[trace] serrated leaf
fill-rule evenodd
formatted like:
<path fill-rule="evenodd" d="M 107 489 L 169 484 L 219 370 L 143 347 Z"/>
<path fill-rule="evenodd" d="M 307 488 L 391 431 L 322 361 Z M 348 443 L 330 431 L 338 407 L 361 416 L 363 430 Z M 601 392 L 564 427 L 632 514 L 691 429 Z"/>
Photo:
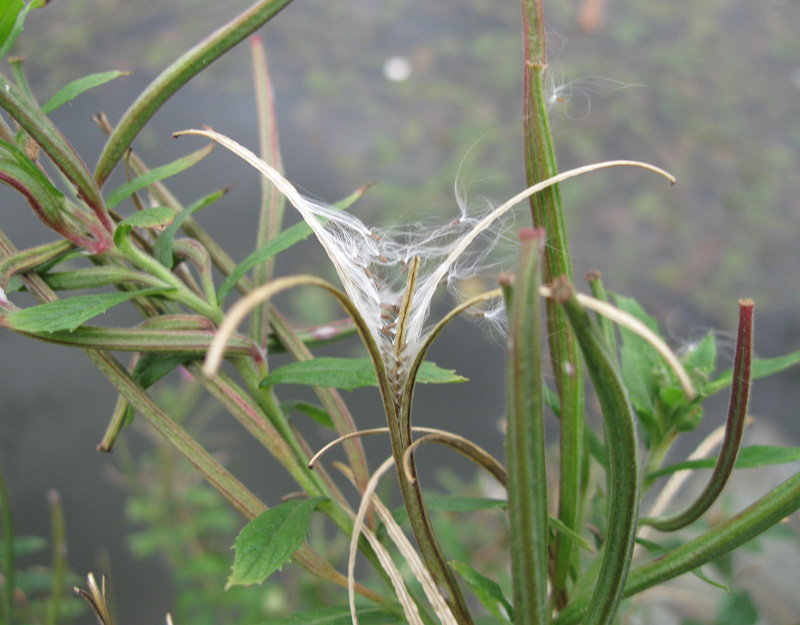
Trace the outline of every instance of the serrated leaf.
<path fill-rule="evenodd" d="M 248 585 L 262 582 L 289 561 L 295 552 L 303 543 L 308 533 L 311 517 L 314 510 L 326 498 L 316 497 L 308 500 L 290 500 L 275 508 L 266 511 L 245 526 L 237 538 L 234 546 L 235 556 L 231 574 L 226 585 L 226 589 L 236 585 Z"/>
<path fill-rule="evenodd" d="M 351 390 L 368 386 L 377 386 L 377 378 L 370 358 L 343 358 L 319 357 L 305 361 L 292 363 L 274 370 L 259 383 L 261 387 L 279 384 L 296 384 L 325 387 L 330 387 Z M 463 382 L 468 379 L 458 375 L 452 370 L 441 369 L 433 363 L 425 362 L 420 368 L 417 383 L 452 383 Z"/>
<path fill-rule="evenodd" d="M 281 411 L 287 414 L 294 410 L 303 413 L 319 424 L 330 429 L 335 429 L 332 419 L 326 410 L 319 406 L 305 402 L 299 401 L 281 403 Z"/>
<path fill-rule="evenodd" d="M 170 290 L 165 288 L 149 288 L 133 292 L 92 294 L 77 296 L 10 312 L 5 317 L 3 325 L 13 330 L 24 332 L 51 332 L 64 330 L 71 331 L 93 318 L 105 312 L 112 307 L 123 302 L 137 297 L 166 292 Z"/>
<path fill-rule="evenodd" d="M 757 467 L 776 465 L 794 462 L 800 462 L 800 447 L 788 447 L 757 445 L 740 448 L 734 469 L 758 468 Z M 716 458 L 702 458 L 704 459 L 689 460 L 673 464 L 659 469 L 647 475 L 647 479 L 653 479 L 682 470 L 687 470 L 713 468 L 716 463 Z"/>
<path fill-rule="evenodd" d="M 513 621 L 514 615 L 513 607 L 506 599 L 499 584 L 478 572 L 468 564 L 457 561 L 451 561 L 450 565 L 468 584 L 481 602 L 494 617 L 505 622 Z"/>
<path fill-rule="evenodd" d="M 108 209 L 112 209 L 134 193 L 156 182 L 177 174 L 187 169 L 201 160 L 210 153 L 213 143 L 209 146 L 178 159 L 168 164 L 158 167 L 119 186 L 107 196 L 106 205 Z"/>
<path fill-rule="evenodd" d="M 153 255 L 161 264 L 172 269 L 172 258 L 173 240 L 178 230 L 184 222 L 196 212 L 214 203 L 228 192 L 226 188 L 215 192 L 204 197 L 185 208 L 177 214 L 173 213 L 174 217 L 171 224 L 157 237 L 153 247 Z"/>
<path fill-rule="evenodd" d="M 289 616 L 271 619 L 259 625 L 351 625 L 352 621 L 349 606 L 338 606 L 313 609 L 295 613 Z M 403 618 L 377 607 L 357 608 L 358 621 L 362 625 L 392 625 L 405 622 Z"/>
<path fill-rule="evenodd" d="M 85 92 L 93 88 L 104 84 L 121 76 L 125 76 L 130 74 L 130 72 L 115 71 L 104 72 L 92 74 L 73 81 L 61 89 L 40 108 L 46 115 L 55 110 L 59 107 Z"/>

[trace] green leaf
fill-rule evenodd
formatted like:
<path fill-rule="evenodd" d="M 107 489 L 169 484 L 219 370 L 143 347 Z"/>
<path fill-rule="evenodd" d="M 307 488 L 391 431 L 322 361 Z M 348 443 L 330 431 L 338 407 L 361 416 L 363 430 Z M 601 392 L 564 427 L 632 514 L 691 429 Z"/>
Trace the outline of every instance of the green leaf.
<path fill-rule="evenodd" d="M 73 297 L 10 312 L 5 317 L 3 325 L 13 330 L 21 332 L 53 332 L 63 330 L 72 331 L 87 321 L 103 313 L 110 308 L 125 301 L 138 297 L 159 293 L 163 293 L 170 290 L 165 288 L 150 288 L 132 292 L 92 294 Z"/>
<path fill-rule="evenodd" d="M 552 529 L 570 538 L 578 544 L 582 548 L 591 553 L 595 552 L 588 540 L 587 540 L 556 517 L 548 516 L 548 526 Z"/>
<path fill-rule="evenodd" d="M 143 388 L 147 389 L 179 366 L 191 361 L 197 359 L 197 356 L 189 354 L 173 354 L 147 353 L 142 355 L 135 365 L 133 373 L 133 377 Z"/>
<path fill-rule="evenodd" d="M 500 499 L 463 496 L 459 495 L 443 495 L 426 498 L 426 507 L 431 510 L 437 510 L 455 512 L 466 512 L 495 509 L 505 509 L 507 506 L 507 500 Z"/>
<path fill-rule="evenodd" d="M 330 387 L 351 390 L 367 386 L 377 386 L 377 378 L 370 358 L 343 358 L 319 357 L 305 361 L 292 363 L 274 370 L 259 382 L 262 387 L 278 384 L 296 384 L 325 387 Z M 451 370 L 442 369 L 427 361 L 420 367 L 417 383 L 452 383 L 463 382 L 468 380 Z"/>
<path fill-rule="evenodd" d="M 13 545 L 14 557 L 18 559 L 24 558 L 42 551 L 47 547 L 47 542 L 43 537 L 32 535 L 13 536 Z M 0 557 L 5 561 L 6 553 L 6 547 L 5 543 L 0 542 Z"/>
<path fill-rule="evenodd" d="M 782 356 L 768 359 L 753 359 L 751 366 L 751 380 L 769 376 L 782 371 L 799 363 L 800 363 L 800 350 Z M 710 395 L 730 386 L 732 382 L 733 373 L 731 368 L 722 373 L 714 380 L 710 382 L 705 388 L 706 395 Z"/>
<path fill-rule="evenodd" d="M 126 218 L 118 224 L 118 227 L 126 227 L 130 228 L 134 227 L 149 228 L 162 226 L 171 223 L 176 213 L 170 208 L 162 206 L 157 206 L 139 211 Z"/>
<path fill-rule="evenodd" d="M 794 462 L 800 462 L 800 447 L 787 447 L 755 445 L 740 448 L 734 469 L 755 468 L 765 466 L 776 465 Z M 646 479 L 652 479 L 671 474 L 678 471 L 711 468 L 715 466 L 716 460 L 712 458 L 702 458 L 704 459 L 689 460 L 673 464 L 659 469 L 648 474 Z"/>
<path fill-rule="evenodd" d="M 281 403 L 281 409 L 284 414 L 288 414 L 292 411 L 297 411 L 306 415 L 319 424 L 330 429 L 336 429 L 329 414 L 326 410 L 319 406 L 305 402 L 299 401 L 286 402 Z"/>
<path fill-rule="evenodd" d="M 171 222 L 175 216 L 175 212 L 171 209 L 163 206 L 158 206 L 138 211 L 117 224 L 114 234 L 114 243 L 119 247 L 124 239 L 127 237 L 133 227 L 150 228 L 162 226 Z"/>
<path fill-rule="evenodd" d="M 716 616 L 714 621 L 715 625 L 755 625 L 759 620 L 759 616 L 758 611 L 749 594 L 743 591 L 735 591 L 724 598 Z"/>
<path fill-rule="evenodd" d="M 226 589 L 236 585 L 248 585 L 262 582 L 273 573 L 279 570 L 288 562 L 303 543 L 308 533 L 312 512 L 326 498 L 316 497 L 308 500 L 290 500 L 275 508 L 266 511 L 245 526 L 237 538 L 234 546 L 235 556 L 231 574 L 226 585 Z"/>
<path fill-rule="evenodd" d="M 214 203 L 227 193 L 227 189 L 223 189 L 208 195 L 195 202 L 182 210 L 178 214 L 173 213 L 174 217 L 171 224 L 159 235 L 154 244 L 153 253 L 154 257 L 165 267 L 172 268 L 172 258 L 173 240 L 178 230 L 185 221 L 196 212 Z"/>
<path fill-rule="evenodd" d="M 23 11 L 23 4 L 22 0 L 0 0 L 0 58 L 4 57 L 7 53 L 17 36 L 22 32 L 24 19 L 25 15 L 29 9 L 27 6 Z"/>
<path fill-rule="evenodd" d="M 128 76 L 130 72 L 115 71 L 112 71 L 92 74 L 73 81 L 61 89 L 41 107 L 42 111 L 46 114 L 50 113 L 81 94 L 95 87 L 102 85 L 121 76 Z"/>
<path fill-rule="evenodd" d="M 693 345 L 686 354 L 684 360 L 684 364 L 701 372 L 706 375 L 711 374 L 714 369 L 716 357 L 716 345 L 715 338 L 712 332 L 708 332 L 700 342 Z"/>
<path fill-rule="evenodd" d="M 271 619 L 259 625 L 351 625 L 352 621 L 349 606 L 339 606 L 318 608 L 295 613 L 289 616 Z M 392 625 L 405 622 L 397 615 L 376 607 L 357 608 L 358 621 L 362 625 Z"/>
<path fill-rule="evenodd" d="M 450 565 L 468 584 L 481 602 L 494 617 L 504 622 L 513 622 L 514 614 L 513 608 L 506 599 L 499 584 L 478 572 L 468 564 L 457 561 L 451 561 Z"/>
<path fill-rule="evenodd" d="M 621 372 L 632 403 L 642 423 L 652 438 L 656 440 L 660 439 L 660 429 L 654 417 L 655 409 L 652 379 L 654 370 L 661 365 L 660 358 L 650 344 L 637 334 L 623 327 L 619 327 L 622 341 L 620 352 Z M 631 298 L 615 295 L 614 299 L 618 308 L 634 316 L 656 333 L 660 335 L 655 319 L 646 314 L 639 304 Z"/>
<path fill-rule="evenodd" d="M 253 252 L 228 275 L 219 288 L 217 297 L 220 302 L 229 294 L 239 280 L 251 269 L 258 264 L 269 260 L 280 252 L 305 239 L 311 234 L 312 230 L 305 222 L 300 222 L 288 228 Z"/>
<path fill-rule="evenodd" d="M 111 210 L 134 193 L 156 182 L 177 174 L 187 169 L 201 160 L 210 153 L 214 144 L 210 145 L 167 164 L 156 168 L 128 182 L 121 185 L 109 194 L 106 200 L 106 207 Z"/>

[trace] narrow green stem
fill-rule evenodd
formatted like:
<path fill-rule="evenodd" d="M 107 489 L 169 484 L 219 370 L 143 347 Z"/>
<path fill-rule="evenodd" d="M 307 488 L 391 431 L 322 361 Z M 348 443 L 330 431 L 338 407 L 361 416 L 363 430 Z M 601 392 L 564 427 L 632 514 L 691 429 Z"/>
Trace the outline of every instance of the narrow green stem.
<path fill-rule="evenodd" d="M 800 471 L 734 517 L 655 560 L 631 571 L 624 592 L 624 597 L 629 597 L 682 575 L 715 560 L 736 549 L 783 520 L 800 509 Z M 589 608 L 589 596 L 582 596 L 575 599 L 554 621 L 554 625 L 572 625 L 583 622 Z"/>
<path fill-rule="evenodd" d="M 383 367 L 378 373 L 379 379 L 384 378 L 380 388 L 389 428 L 393 456 L 397 470 L 398 479 L 412 530 L 419 545 L 421 554 L 427 568 L 458 622 L 464 625 L 471 625 L 473 621 L 453 571 L 448 565 L 427 510 L 417 474 L 413 455 L 406 460 L 405 456 L 412 439 L 411 409 L 417 372 L 412 369 L 410 374 L 403 374 L 409 366 L 405 341 L 408 318 L 415 293 L 416 280 L 420 262 L 419 257 L 414 257 L 408 264 L 407 280 L 397 318 L 393 352 L 388 356 L 393 362 L 389 369 L 390 374 L 386 375 L 387 368 Z M 418 366 L 421 357 L 417 357 L 412 366 Z M 405 465 L 407 470 L 400 469 Z"/>
<path fill-rule="evenodd" d="M 515 621 L 515 625 L 537 625 L 549 623 L 550 613 L 547 597 L 548 575 L 548 515 L 541 358 L 541 301 L 539 293 L 541 278 L 541 257 L 546 236 L 543 230 L 534 231 L 525 229 L 520 232 L 521 247 L 516 283 L 507 306 L 509 317 L 506 384 L 508 429 L 506 435 L 506 453 L 508 473 L 508 503 Z"/>
<path fill-rule="evenodd" d="M 583 376 L 579 351 L 573 334 L 561 310 L 552 302 L 547 303 L 547 321 L 552 365 L 560 398 L 561 416 L 560 480 L 558 518 L 570 529 L 578 531 L 582 507 L 580 482 L 584 460 L 584 413 Z M 542 0 L 522 0 L 524 57 L 524 123 L 526 172 L 529 186 L 558 173 L 548 116 L 544 78 L 546 67 L 544 22 Z M 553 185 L 530 198 L 534 226 L 545 229 L 548 238 L 544 260 L 544 280 L 549 283 L 557 276 L 573 277 L 559 186 Z M 563 607 L 567 601 L 566 585 L 572 557 L 573 541 L 562 533 L 556 536 L 554 572 L 552 579 L 552 594 L 557 608 Z"/>
<path fill-rule="evenodd" d="M 134 245 L 127 235 L 118 242 L 118 249 L 136 266 L 140 269 L 159 279 L 164 283 L 176 289 L 176 293 L 172 294 L 171 298 L 181 302 L 194 311 L 208 318 L 216 323 L 220 323 L 223 317 L 222 312 L 217 306 L 213 306 L 198 296 L 190 289 L 175 275 L 151 256 L 145 253 Z"/>
<path fill-rule="evenodd" d="M 95 171 L 94 178 L 99 186 L 103 185 L 113 169 L 143 127 L 161 106 L 181 87 L 202 70 L 261 26 L 288 4 L 291 0 L 261 0 L 231 21 L 207 37 L 165 69 L 141 94 L 125 113 L 120 122 L 113 130 L 104 148 Z"/>
<path fill-rule="evenodd" d="M 32 137 L 58 168 L 77 188 L 78 192 L 95 214 L 109 236 L 114 227 L 102 200 L 99 188 L 86 166 L 71 146 L 49 118 L 45 115 L 12 84 L 0 75 L 0 106 Z M 104 248 L 111 245 L 110 236 L 102 243 Z"/>
<path fill-rule="evenodd" d="M 341 396 L 336 389 L 315 387 L 315 392 L 330 416 L 336 430 L 340 435 L 344 436 L 356 431 L 356 424 Z M 306 345 L 277 310 L 271 310 L 270 319 L 271 326 L 281 346 L 292 354 L 297 361 L 304 361 L 313 357 L 310 351 Z M 344 446 L 354 477 L 355 482 L 360 492 L 365 488 L 369 477 L 369 472 L 365 454 L 360 439 L 349 439 L 344 442 Z"/>

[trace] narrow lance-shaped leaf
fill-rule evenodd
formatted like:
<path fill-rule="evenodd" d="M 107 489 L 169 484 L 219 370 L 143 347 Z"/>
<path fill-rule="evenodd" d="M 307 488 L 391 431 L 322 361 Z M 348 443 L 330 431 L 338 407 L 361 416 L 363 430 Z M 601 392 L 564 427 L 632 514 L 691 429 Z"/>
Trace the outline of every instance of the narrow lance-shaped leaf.
<path fill-rule="evenodd" d="M 785 355 L 767 359 L 753 359 L 751 366 L 751 380 L 753 380 L 773 375 L 800 363 L 800 349 Z M 711 395 L 731 385 L 733 378 L 733 369 L 728 369 L 704 387 L 704 391 L 707 396 Z"/>
<path fill-rule="evenodd" d="M 494 617 L 502 622 L 511 623 L 514 619 L 514 610 L 505 597 L 499 584 L 481 574 L 468 564 L 460 561 L 452 561 L 451 565 L 458 574 L 467 582 L 483 605 Z"/>
<path fill-rule="evenodd" d="M 173 240 L 183 223 L 188 219 L 196 212 L 211 205 L 227 193 L 228 189 L 221 189 L 204 197 L 185 208 L 175 215 L 172 221 L 158 237 L 154 243 L 153 250 L 154 257 L 165 267 L 172 268 L 173 264 Z"/>
<path fill-rule="evenodd" d="M 53 332 L 63 330 L 74 330 L 87 321 L 103 313 L 110 308 L 118 304 L 136 297 L 146 296 L 165 292 L 171 289 L 163 288 L 150 288 L 132 292 L 92 294 L 72 297 L 68 299 L 59 300 L 11 312 L 0 318 L 0 322 L 3 326 L 16 331 L 34 333 Z"/>
<path fill-rule="evenodd" d="M 78 79 L 71 82 L 61 89 L 40 108 L 46 115 L 85 92 L 93 88 L 104 84 L 119 77 L 130 75 L 131 72 L 115 71 L 111 71 L 93 74 Z"/>
<path fill-rule="evenodd" d="M 714 502 L 720 494 L 733 470 L 743 433 L 749 396 L 754 302 L 748 299 L 739 301 L 739 323 L 733 369 L 734 373 L 724 440 L 711 478 L 703 491 L 694 502 L 683 511 L 673 516 L 662 519 L 643 519 L 642 522 L 662 531 L 674 531 L 682 528 L 698 519 Z"/>
<path fill-rule="evenodd" d="M 107 196 L 106 204 L 109 209 L 115 208 L 125 199 L 134 193 L 156 182 L 175 175 L 187 169 L 201 160 L 211 152 L 214 144 L 212 143 L 204 148 L 196 151 L 165 165 L 153 169 L 119 186 Z"/>
<path fill-rule="evenodd" d="M 252 268 L 271 259 L 280 252 L 305 239 L 312 233 L 312 229 L 304 220 L 285 229 L 285 230 L 256 249 L 229 274 L 218 289 L 218 301 L 223 301 L 232 290 L 240 279 Z M 366 192 L 367 186 L 362 186 L 345 198 L 335 203 L 332 207 L 343 210 L 348 208 Z"/>
<path fill-rule="evenodd" d="M 544 430 L 541 355 L 541 301 L 539 290 L 545 233 L 541 230 L 523 229 L 519 234 L 521 245 L 516 283 L 506 304 L 509 311 L 509 327 L 506 374 L 507 416 L 506 453 L 508 472 L 508 497 L 514 609 L 519 625 L 536 625 L 549 623 L 548 588 L 548 549 L 547 486 Z"/>
<path fill-rule="evenodd" d="M 739 469 L 755 468 L 789 463 L 800 462 L 800 447 L 785 447 L 762 445 L 741 447 L 734 468 Z M 646 477 L 652 479 L 684 470 L 707 469 L 714 468 L 717 461 L 713 458 L 703 458 L 694 460 L 688 460 L 670 465 L 649 473 Z"/>
<path fill-rule="evenodd" d="M 338 388 L 350 390 L 367 386 L 377 386 L 378 382 L 373 363 L 370 358 L 344 358 L 319 357 L 308 360 L 292 363 L 275 369 L 259 383 L 262 387 L 277 384 L 297 384 Z M 428 362 L 421 366 L 417 383 L 454 383 L 467 381 L 464 377 L 457 375 L 454 371 L 439 368 L 435 364 Z"/>
<path fill-rule="evenodd" d="M 607 513 L 607 534 L 599 573 L 589 606 L 585 625 L 609 625 L 615 617 L 626 581 L 635 540 L 640 497 L 638 443 L 633 412 L 619 369 L 609 350 L 604 337 L 576 298 L 571 285 L 563 278 L 553 284 L 554 299 L 562 304 L 580 346 L 602 410 L 606 443 L 608 447 L 609 503 Z"/>
<path fill-rule="evenodd" d="M 259 141 L 261 158 L 279 171 L 283 170 L 275 109 L 274 94 L 261 37 L 255 36 L 250 39 L 250 44 L 253 63 L 253 74 L 258 116 Z M 261 206 L 255 247 L 260 247 L 278 235 L 281 229 L 285 204 L 285 198 L 280 192 L 266 177 L 261 177 Z M 253 310 L 249 331 L 250 335 L 258 345 L 266 346 L 269 330 L 270 305 L 264 302 Z M 273 274 L 273 260 L 254 266 L 253 277 L 255 286 L 269 282 Z"/>

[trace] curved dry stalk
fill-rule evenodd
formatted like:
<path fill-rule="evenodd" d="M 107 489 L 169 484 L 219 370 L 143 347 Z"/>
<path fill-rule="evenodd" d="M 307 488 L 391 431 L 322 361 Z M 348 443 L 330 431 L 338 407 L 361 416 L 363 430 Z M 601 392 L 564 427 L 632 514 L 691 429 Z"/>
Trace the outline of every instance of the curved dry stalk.
<path fill-rule="evenodd" d="M 661 338 L 643 323 L 631 315 L 607 303 L 592 297 L 579 293 L 575 293 L 578 302 L 584 307 L 605 316 L 612 321 L 632 331 L 647 341 L 664 359 L 677 376 L 687 398 L 691 400 L 695 398 L 697 394 L 689 376 L 677 356 L 666 344 Z M 548 298 L 554 297 L 552 288 L 543 285 L 540 289 L 541 295 Z"/>
<path fill-rule="evenodd" d="M 384 433 L 389 433 L 392 431 L 387 427 L 380 427 L 361 430 L 342 435 L 326 444 L 318 451 L 317 451 L 309 461 L 308 468 L 313 470 L 314 466 L 321 456 L 328 452 L 332 448 L 348 440 L 361 437 Z M 434 428 L 420 427 L 413 427 L 411 432 L 419 433 L 434 434 L 442 431 Z"/>
<path fill-rule="evenodd" d="M 369 352 L 380 380 L 384 367 L 377 346 L 359 312 L 345 294 L 326 281 L 311 275 L 297 275 L 277 279 L 252 291 L 238 301 L 228 312 L 218 330 L 206 356 L 203 366 L 203 373 L 210 377 L 218 371 L 222 361 L 226 343 L 247 315 L 258 305 L 268 300 L 276 294 L 293 287 L 304 285 L 318 286 L 328 291 L 339 301 L 347 313 L 353 320 L 357 330 Z"/>
<path fill-rule="evenodd" d="M 334 447 L 350 439 L 384 433 L 390 433 L 390 429 L 387 427 L 379 427 L 351 432 L 340 436 L 326 444 L 312 456 L 308 463 L 308 469 L 313 470 L 314 466 L 321 456 Z"/>
<path fill-rule="evenodd" d="M 460 453 L 480 466 L 493 476 L 502 486 L 506 487 L 508 478 L 506 470 L 501 463 L 485 450 L 470 440 L 456 434 L 442 430 L 436 430 L 412 442 L 405 451 L 403 458 L 403 468 L 407 480 L 412 483 L 416 481 L 410 465 L 412 455 L 418 446 L 427 443 L 437 443 L 445 445 Z"/>
<path fill-rule="evenodd" d="M 424 625 L 417 606 L 411 597 L 405 585 L 400 572 L 392 561 L 388 552 L 378 540 L 374 533 L 365 526 L 365 519 L 371 498 L 381 476 L 394 464 L 394 460 L 390 457 L 377 469 L 367 484 L 354 523 L 349 552 L 347 577 L 348 581 L 348 597 L 351 615 L 352 625 L 358 625 L 358 620 L 355 603 L 355 581 L 354 576 L 355 560 L 358 549 L 359 535 L 363 534 L 371 544 L 382 566 L 390 578 L 391 582 L 408 621 L 409 625 Z"/>
<path fill-rule="evenodd" d="M 575 168 L 558 174 L 529 187 L 512 197 L 481 220 L 468 235 L 463 238 L 441 265 L 438 271 L 441 275 L 439 281 L 446 275 L 450 267 L 473 241 L 497 219 L 524 200 L 567 179 L 603 169 L 615 167 L 638 167 L 654 172 L 668 179 L 671 184 L 675 184 L 677 180 L 672 174 L 656 166 L 644 162 L 629 160 L 611 160 L 592 164 Z"/>
<path fill-rule="evenodd" d="M 375 489 L 380 478 L 394 463 L 394 459 L 390 456 L 373 475 L 368 486 L 363 495 L 359 513 L 372 505 L 386 528 L 387 533 L 406 561 L 412 573 L 421 585 L 434 611 L 443 625 L 458 625 L 456 620 L 446 601 L 436 586 L 427 568 L 399 525 L 394 519 L 391 513 L 374 493 Z M 352 472 L 349 468 L 342 465 L 339 469 L 355 484 Z M 368 529 L 363 526 L 363 515 L 361 521 L 362 531 Z M 355 528 L 354 524 L 354 537 L 358 535 Z"/>

